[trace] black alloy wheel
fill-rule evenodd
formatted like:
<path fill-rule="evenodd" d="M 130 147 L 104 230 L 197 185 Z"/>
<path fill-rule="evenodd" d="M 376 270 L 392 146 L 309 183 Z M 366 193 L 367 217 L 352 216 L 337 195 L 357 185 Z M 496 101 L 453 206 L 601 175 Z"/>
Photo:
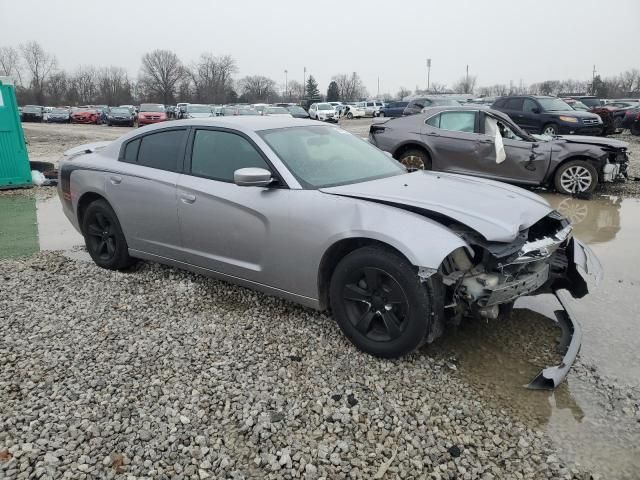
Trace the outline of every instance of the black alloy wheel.
<path fill-rule="evenodd" d="M 128 246 L 115 213 L 108 203 L 103 200 L 96 200 L 87 207 L 82 220 L 82 229 L 85 239 L 85 244 L 90 255 L 96 264 L 103 268 L 117 270 L 129 267 L 134 262 L 128 254 Z"/>

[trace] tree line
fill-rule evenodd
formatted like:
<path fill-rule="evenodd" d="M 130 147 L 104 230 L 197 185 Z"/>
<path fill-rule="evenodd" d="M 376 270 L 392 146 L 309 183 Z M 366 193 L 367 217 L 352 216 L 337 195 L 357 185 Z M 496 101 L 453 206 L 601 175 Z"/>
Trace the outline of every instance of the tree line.
<path fill-rule="evenodd" d="M 159 49 L 143 54 L 137 78 L 131 78 L 125 69 L 117 66 L 100 67 L 94 66 L 81 66 L 69 72 L 59 68 L 55 55 L 46 51 L 38 42 L 32 41 L 16 46 L 0 46 L 0 75 L 12 76 L 16 85 L 16 92 L 19 104 L 64 105 L 101 104 L 116 105 L 149 102 L 171 104 L 177 101 L 206 104 L 280 102 L 309 103 L 319 101 L 356 101 L 365 99 L 370 95 L 357 72 L 337 74 L 332 77 L 325 94 L 320 91 L 317 81 L 311 74 L 304 83 L 292 79 L 283 86 L 267 76 L 251 74 L 237 79 L 237 61 L 231 55 L 218 55 L 208 52 L 202 53 L 196 61 L 186 64 L 172 51 Z M 385 100 L 401 99 L 412 94 L 431 94 L 458 93 L 494 96 L 521 94 L 561 95 L 566 94 L 591 94 L 605 98 L 640 97 L 640 72 L 635 68 L 616 76 L 604 78 L 595 75 L 591 81 L 573 80 L 552 80 L 526 85 L 521 82 L 477 87 L 477 76 L 467 74 L 449 87 L 445 83 L 432 82 L 427 90 L 417 88 L 413 91 L 403 87 L 393 96 L 388 93 L 380 96 Z"/>
<path fill-rule="evenodd" d="M 92 66 L 81 66 L 70 72 L 59 68 L 55 55 L 46 51 L 39 42 L 32 41 L 18 46 L 0 46 L 0 75 L 11 76 L 15 80 L 17 98 L 20 104 L 61 105 L 105 104 L 116 105 L 149 102 L 171 104 L 177 101 L 196 103 L 215 104 L 244 102 L 259 103 L 319 101 L 328 98 L 347 101 L 363 99 L 368 94 L 358 73 L 334 75 L 326 96 L 320 93 L 316 79 L 311 74 L 304 84 L 295 80 L 288 82 L 284 88 L 271 78 L 261 75 L 248 75 L 238 79 L 234 77 L 238 70 L 236 60 L 230 55 L 216 55 L 208 52 L 202 53 L 196 61 L 186 64 L 173 51 L 158 49 L 142 55 L 138 78 L 131 78 L 125 69 L 117 66 L 102 67 Z"/>

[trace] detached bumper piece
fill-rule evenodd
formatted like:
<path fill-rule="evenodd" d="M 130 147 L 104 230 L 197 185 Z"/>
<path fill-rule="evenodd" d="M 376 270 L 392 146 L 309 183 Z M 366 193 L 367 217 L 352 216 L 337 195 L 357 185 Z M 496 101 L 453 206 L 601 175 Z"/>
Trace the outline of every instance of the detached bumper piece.
<path fill-rule="evenodd" d="M 582 330 L 574 315 L 568 305 L 567 299 L 571 296 L 567 290 L 560 290 L 554 293 L 563 310 L 555 310 L 554 313 L 558 324 L 562 331 L 562 335 L 558 349 L 564 353 L 563 359 L 559 365 L 545 368 L 534 378 L 530 382 L 526 387 L 530 389 L 547 390 L 553 390 L 565 380 L 571 367 L 575 361 L 580 350 L 582 339 Z"/>

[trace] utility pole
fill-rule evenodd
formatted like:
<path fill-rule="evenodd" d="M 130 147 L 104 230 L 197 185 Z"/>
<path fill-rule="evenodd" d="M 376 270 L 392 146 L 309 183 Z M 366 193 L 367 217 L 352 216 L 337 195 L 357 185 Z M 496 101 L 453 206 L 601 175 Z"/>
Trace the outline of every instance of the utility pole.
<path fill-rule="evenodd" d="M 378 75 L 377 80 L 377 92 L 376 99 L 379 99 L 380 85 L 380 80 Z"/>
<path fill-rule="evenodd" d="M 307 70 L 305 65 L 304 69 L 303 78 L 303 99 L 307 98 L 306 97 L 306 74 Z"/>
<path fill-rule="evenodd" d="M 427 58 L 426 62 L 427 70 L 427 91 L 429 90 L 430 86 L 430 76 L 431 62 L 431 58 Z"/>
<path fill-rule="evenodd" d="M 285 98 L 288 99 L 288 70 L 286 69 L 284 70 L 285 78 Z"/>
<path fill-rule="evenodd" d="M 591 94 L 594 95 L 595 93 L 595 83 L 596 69 L 596 65 L 594 64 L 593 66 L 592 77 Z"/>

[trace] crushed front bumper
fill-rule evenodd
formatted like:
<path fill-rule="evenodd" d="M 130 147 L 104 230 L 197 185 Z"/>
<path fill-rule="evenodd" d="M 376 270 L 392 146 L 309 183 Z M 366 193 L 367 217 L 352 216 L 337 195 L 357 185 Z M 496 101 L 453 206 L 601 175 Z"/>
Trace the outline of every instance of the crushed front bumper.
<path fill-rule="evenodd" d="M 555 366 L 544 368 L 526 387 L 532 389 L 544 389 L 553 390 L 565 380 L 571 367 L 576 360 L 582 341 L 582 331 L 577 318 L 570 306 L 571 296 L 578 297 L 582 296 L 580 288 L 578 294 L 561 287 L 553 292 L 558 301 L 560 308 L 553 310 L 554 318 L 541 310 L 541 313 L 557 322 L 562 331 L 562 335 L 559 346 L 559 350 L 564 353 L 561 363 Z M 602 265 L 589 247 L 574 238 L 573 243 L 573 257 L 574 269 L 582 278 L 585 283 L 590 276 L 596 284 L 601 281 L 603 274 Z M 516 302 L 515 308 L 519 307 Z"/>

